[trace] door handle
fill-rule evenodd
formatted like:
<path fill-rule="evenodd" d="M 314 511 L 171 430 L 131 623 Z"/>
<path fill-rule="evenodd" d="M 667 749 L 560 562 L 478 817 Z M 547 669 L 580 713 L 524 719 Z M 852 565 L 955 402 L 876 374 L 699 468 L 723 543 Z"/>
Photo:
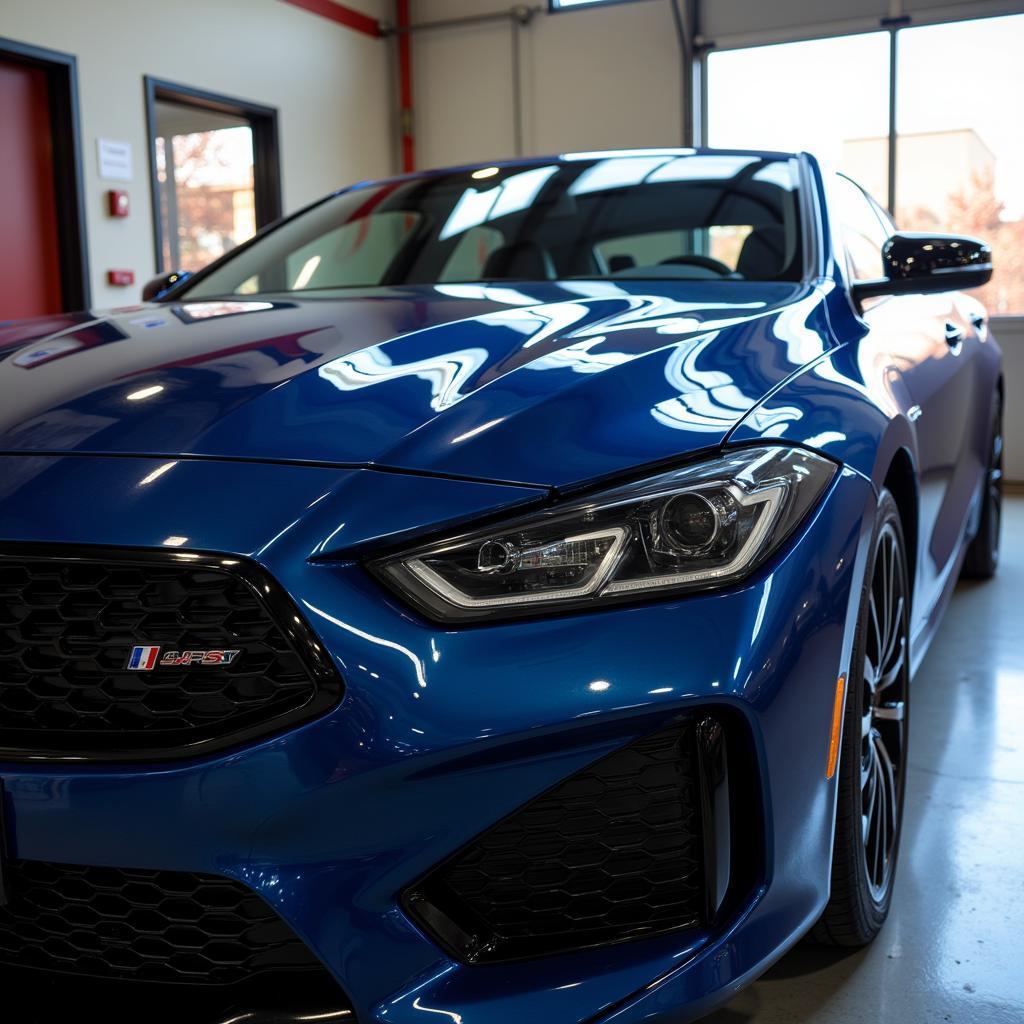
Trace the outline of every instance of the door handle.
<path fill-rule="evenodd" d="M 944 329 L 944 336 L 946 341 L 950 348 L 956 350 L 962 345 L 965 337 L 965 332 L 963 328 L 947 320 Z"/>

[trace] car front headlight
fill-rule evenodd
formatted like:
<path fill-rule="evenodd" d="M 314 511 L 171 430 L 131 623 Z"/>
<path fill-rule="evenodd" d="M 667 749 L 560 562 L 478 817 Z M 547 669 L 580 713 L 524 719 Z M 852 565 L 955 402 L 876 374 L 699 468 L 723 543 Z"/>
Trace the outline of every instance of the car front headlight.
<path fill-rule="evenodd" d="M 764 446 L 738 449 L 716 459 L 652 477 L 526 515 L 489 528 L 448 538 L 369 563 L 373 572 L 432 618 L 444 622 L 498 619 L 570 608 L 592 608 L 618 601 L 721 586 L 742 579 L 773 553 L 814 505 L 837 471 L 835 463 L 811 452 L 791 447 Z"/>

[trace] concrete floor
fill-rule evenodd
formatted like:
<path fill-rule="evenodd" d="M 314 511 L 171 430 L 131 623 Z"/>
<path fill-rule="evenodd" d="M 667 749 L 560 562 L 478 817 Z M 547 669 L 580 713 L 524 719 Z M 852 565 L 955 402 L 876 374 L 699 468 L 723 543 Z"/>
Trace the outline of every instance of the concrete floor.
<path fill-rule="evenodd" d="M 846 954 L 800 945 L 725 1008 L 704 1019 L 701 1024 L 1013 1024 L 1024 1023 L 1024 496 L 1007 499 L 1000 571 L 991 583 L 959 583 L 935 642 L 912 684 L 910 764 L 906 797 L 906 816 L 892 912 L 881 934 L 868 949 Z"/>

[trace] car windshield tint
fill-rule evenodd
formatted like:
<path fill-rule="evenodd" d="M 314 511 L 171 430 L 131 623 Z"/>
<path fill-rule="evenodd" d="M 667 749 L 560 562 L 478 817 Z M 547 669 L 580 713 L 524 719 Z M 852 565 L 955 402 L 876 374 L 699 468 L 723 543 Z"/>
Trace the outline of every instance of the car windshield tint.
<path fill-rule="evenodd" d="M 797 161 L 748 154 L 689 154 L 648 152 L 445 173 L 355 187 L 320 204 L 267 234 L 195 283 L 187 292 L 190 298 L 238 294 L 324 291 L 344 288 L 512 280 L 529 281 L 580 278 L 624 278 L 670 280 L 800 281 L 803 271 L 797 196 Z"/>

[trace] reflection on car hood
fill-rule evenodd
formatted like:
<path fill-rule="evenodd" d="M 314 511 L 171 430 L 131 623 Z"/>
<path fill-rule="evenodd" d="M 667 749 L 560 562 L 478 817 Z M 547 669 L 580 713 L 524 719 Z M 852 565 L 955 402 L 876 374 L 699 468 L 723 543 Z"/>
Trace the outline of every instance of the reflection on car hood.
<path fill-rule="evenodd" d="M 0 326 L 0 451 L 178 455 L 379 466 L 484 479 L 565 485 L 719 445 L 733 426 L 784 379 L 821 353 L 828 343 L 821 294 L 796 286 L 725 282 L 657 283 L 568 282 L 509 286 L 456 285 L 267 299 L 138 306 L 100 316 L 23 322 Z"/>

